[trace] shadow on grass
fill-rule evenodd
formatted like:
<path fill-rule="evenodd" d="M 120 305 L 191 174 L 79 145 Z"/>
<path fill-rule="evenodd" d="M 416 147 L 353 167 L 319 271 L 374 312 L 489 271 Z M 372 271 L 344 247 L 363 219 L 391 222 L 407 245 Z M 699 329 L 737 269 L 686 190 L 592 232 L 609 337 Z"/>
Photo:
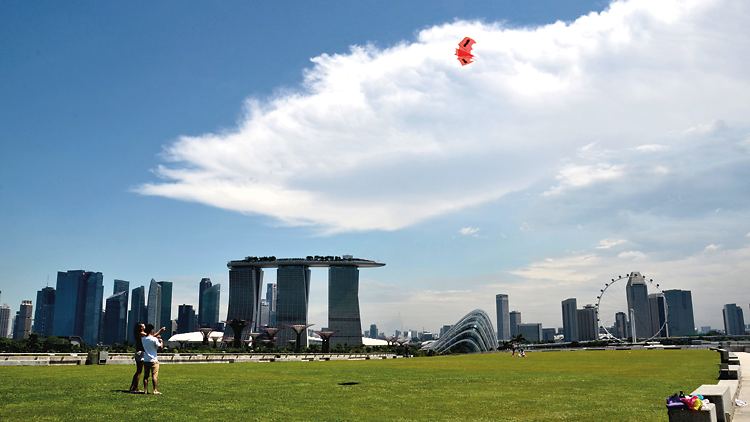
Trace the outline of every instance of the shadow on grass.
<path fill-rule="evenodd" d="M 345 386 L 350 385 L 357 385 L 360 383 L 356 382 L 345 382 L 337 384 L 340 385 Z"/>
<path fill-rule="evenodd" d="M 136 392 L 128 390 L 109 390 L 112 392 L 126 393 L 131 394 L 143 394 L 143 392 Z"/>

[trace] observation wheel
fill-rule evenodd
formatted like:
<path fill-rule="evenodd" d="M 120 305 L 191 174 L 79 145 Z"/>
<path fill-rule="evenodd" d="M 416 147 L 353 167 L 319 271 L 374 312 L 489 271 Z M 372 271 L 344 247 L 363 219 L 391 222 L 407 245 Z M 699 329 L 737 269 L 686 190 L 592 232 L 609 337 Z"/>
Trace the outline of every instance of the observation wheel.
<path fill-rule="evenodd" d="M 600 291 L 596 307 L 601 338 L 623 342 L 628 341 L 637 342 L 638 340 L 647 341 L 660 337 L 668 337 L 667 313 L 667 304 L 663 293 L 656 283 L 637 272 L 630 273 L 610 280 Z"/>

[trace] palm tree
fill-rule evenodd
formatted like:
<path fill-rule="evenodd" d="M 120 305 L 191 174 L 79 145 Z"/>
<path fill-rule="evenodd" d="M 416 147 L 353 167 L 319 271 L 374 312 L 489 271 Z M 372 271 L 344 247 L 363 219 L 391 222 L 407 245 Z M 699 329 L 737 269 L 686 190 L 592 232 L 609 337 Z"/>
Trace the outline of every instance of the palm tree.
<path fill-rule="evenodd" d="M 515 342 L 520 344 L 527 343 L 527 341 L 523 335 L 519 333 L 510 340 L 513 342 Z"/>

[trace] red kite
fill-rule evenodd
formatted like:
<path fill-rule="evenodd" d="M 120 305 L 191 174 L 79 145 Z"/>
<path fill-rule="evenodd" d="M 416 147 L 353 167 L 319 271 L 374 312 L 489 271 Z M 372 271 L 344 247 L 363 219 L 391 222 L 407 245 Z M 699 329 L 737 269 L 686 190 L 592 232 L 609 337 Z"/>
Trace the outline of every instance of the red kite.
<path fill-rule="evenodd" d="M 473 39 L 469 37 L 465 37 L 459 44 L 459 48 L 456 49 L 455 55 L 458 56 L 458 59 L 462 66 L 466 65 L 473 62 L 474 55 L 471 54 L 472 46 L 476 43 Z"/>

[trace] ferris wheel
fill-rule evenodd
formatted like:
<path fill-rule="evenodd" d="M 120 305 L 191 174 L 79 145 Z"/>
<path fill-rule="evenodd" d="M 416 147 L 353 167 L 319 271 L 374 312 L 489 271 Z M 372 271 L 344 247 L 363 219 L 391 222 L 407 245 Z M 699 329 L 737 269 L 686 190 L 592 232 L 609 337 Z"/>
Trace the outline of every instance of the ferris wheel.
<path fill-rule="evenodd" d="M 626 341 L 631 338 L 634 343 L 639 339 L 647 341 L 657 337 L 668 337 L 667 313 L 667 304 L 663 293 L 658 285 L 638 272 L 632 272 L 624 276 L 619 276 L 606 283 L 597 299 L 597 319 L 604 338 L 619 341 Z"/>

